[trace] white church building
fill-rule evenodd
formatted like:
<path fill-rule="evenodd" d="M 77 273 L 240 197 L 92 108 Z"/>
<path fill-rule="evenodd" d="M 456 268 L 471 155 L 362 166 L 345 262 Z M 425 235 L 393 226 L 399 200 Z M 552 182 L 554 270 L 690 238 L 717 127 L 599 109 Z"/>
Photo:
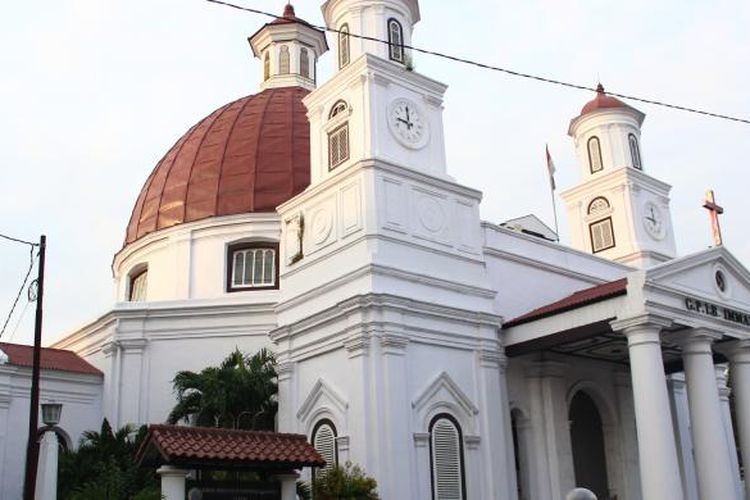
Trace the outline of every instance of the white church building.
<path fill-rule="evenodd" d="M 722 245 L 683 257 L 676 254 L 668 184 L 651 176 L 639 150 L 644 114 L 600 89 L 568 126 L 580 163 L 580 182 L 561 193 L 570 226 L 570 248 L 533 215 L 500 225 L 479 219 L 482 192 L 455 181 L 461 173 L 446 164 L 442 112 L 446 85 L 414 71 L 408 46 L 421 15 L 417 0 L 327 0 L 322 7 L 326 25 L 338 31 L 332 38 L 295 16 L 292 6 L 249 38 L 253 54 L 264 63 L 259 92 L 227 104 L 192 126 L 156 165 L 135 202 L 124 243 L 112 263 L 118 299 L 109 312 L 51 346 L 73 352 L 101 371 L 100 375 L 43 370 L 42 400 L 53 398 L 66 405 L 61 424 L 72 442 L 107 416 L 113 426 L 164 422 L 175 401 L 171 381 L 176 373 L 217 364 L 237 347 L 248 354 L 266 346 L 276 353 L 279 389 L 278 431 L 304 434 L 329 462 L 356 462 L 375 478 L 384 500 L 562 500 L 576 485 L 590 489 L 602 500 L 750 500 L 750 481 L 742 482 L 740 462 L 750 463 L 750 272 Z M 24 418 L 11 418 L 13 405 L 29 405 L 22 392 L 9 389 L 29 371 L 9 357 L 0 368 L 0 497 L 18 498 L 23 467 L 11 438 Z M 338 70 L 327 82 L 317 81 L 316 65 L 331 43 Z"/>

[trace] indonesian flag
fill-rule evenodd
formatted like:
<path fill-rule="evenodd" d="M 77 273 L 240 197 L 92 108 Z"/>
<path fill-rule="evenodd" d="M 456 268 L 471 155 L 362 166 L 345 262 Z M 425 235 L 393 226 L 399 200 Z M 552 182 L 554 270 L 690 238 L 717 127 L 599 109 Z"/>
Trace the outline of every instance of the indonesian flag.
<path fill-rule="evenodd" d="M 550 182 L 552 190 L 556 190 L 556 186 L 554 178 L 555 171 L 556 171 L 554 163 L 551 156 L 547 144 L 545 147 L 547 167 L 549 175 Z"/>

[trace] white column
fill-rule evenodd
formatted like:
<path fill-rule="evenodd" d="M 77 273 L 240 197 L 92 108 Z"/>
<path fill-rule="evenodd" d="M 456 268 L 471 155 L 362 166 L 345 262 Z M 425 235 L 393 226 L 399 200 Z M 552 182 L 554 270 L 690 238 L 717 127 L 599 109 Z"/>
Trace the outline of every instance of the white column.
<path fill-rule="evenodd" d="M 736 499 L 736 495 L 726 443 L 713 361 L 712 344 L 714 340 L 721 337 L 720 333 L 705 329 L 693 329 L 680 336 L 687 386 L 689 408 L 699 491 L 701 499 Z"/>
<path fill-rule="evenodd" d="M 735 343 L 729 352 L 730 364 L 730 375 L 735 403 L 736 419 L 738 426 L 741 455 L 745 466 L 745 479 L 744 483 L 746 500 L 750 500 L 750 464 L 750 340 L 743 340 Z"/>
<path fill-rule="evenodd" d="M 171 466 L 165 465 L 157 469 L 156 473 L 161 476 L 161 494 L 163 500 L 184 500 L 186 492 L 186 478 L 188 471 Z"/>
<path fill-rule="evenodd" d="M 280 500 L 297 500 L 296 482 L 299 477 L 299 475 L 295 473 L 291 473 L 289 474 L 283 474 L 275 476 L 279 479 L 281 485 L 281 495 Z"/>
<path fill-rule="evenodd" d="M 49 430 L 44 433 L 39 446 L 38 466 L 35 491 L 35 500 L 56 500 L 57 496 L 58 453 L 58 439 L 56 434 L 53 430 Z"/>
<path fill-rule="evenodd" d="M 693 450 L 688 403 L 684 373 L 673 373 L 667 377 L 667 382 L 676 440 L 677 444 L 678 458 L 680 462 L 685 500 L 699 500 L 697 480 Z"/>
<path fill-rule="evenodd" d="M 743 500 L 744 496 L 740 473 L 739 463 L 734 428 L 731 415 L 730 398 L 731 391 L 727 385 L 727 364 L 715 365 L 715 370 L 717 386 L 719 397 L 723 423 L 725 437 L 727 442 L 727 449 L 729 453 L 729 459 L 737 497 Z"/>
<path fill-rule="evenodd" d="M 639 449 L 639 462 L 641 477 L 641 486 L 644 500 L 684 500 L 683 491 L 672 423 L 664 368 L 662 358 L 660 333 L 662 328 L 669 325 L 671 321 L 650 315 L 642 315 L 633 318 L 629 318 L 612 322 L 612 328 L 626 335 L 628 343 Z"/>

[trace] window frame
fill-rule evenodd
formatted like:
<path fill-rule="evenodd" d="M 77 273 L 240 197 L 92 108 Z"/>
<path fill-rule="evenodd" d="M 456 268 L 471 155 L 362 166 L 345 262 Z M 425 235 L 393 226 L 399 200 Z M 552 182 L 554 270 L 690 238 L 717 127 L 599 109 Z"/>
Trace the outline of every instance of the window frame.
<path fill-rule="evenodd" d="M 327 134 L 328 140 L 327 139 L 328 157 L 328 170 L 329 172 L 334 170 L 349 160 L 351 155 L 349 127 L 348 120 L 347 120 L 331 129 Z M 347 144 L 345 152 L 345 156 L 338 158 L 337 162 L 333 164 L 332 151 L 332 139 L 334 135 L 340 134 L 344 129 L 346 132 Z"/>
<path fill-rule="evenodd" d="M 338 69 L 340 70 L 347 66 L 351 61 L 351 55 L 350 32 L 348 23 L 344 23 L 339 29 L 338 38 Z M 347 50 L 344 51 L 344 46 Z"/>
<path fill-rule="evenodd" d="M 316 422 L 310 435 L 310 443 L 314 449 L 316 435 L 322 426 L 327 425 L 331 428 L 333 435 L 334 463 L 333 465 L 327 464 L 326 467 L 312 467 L 312 478 L 315 479 L 316 472 L 320 469 L 324 471 L 328 471 L 329 466 L 334 467 L 338 466 L 339 462 L 338 437 L 338 431 L 336 426 L 330 418 L 322 418 Z"/>
<path fill-rule="evenodd" d="M 403 64 L 405 63 L 404 32 L 402 24 L 395 18 L 389 18 L 387 21 L 388 43 L 389 59 L 396 62 Z M 393 41 L 393 36 L 392 26 L 397 26 L 399 40 L 397 43 Z M 398 57 L 394 56 L 394 50 L 398 49 Z"/>
<path fill-rule="evenodd" d="M 607 198 L 603 196 L 598 196 L 592 199 L 587 208 L 587 215 L 593 216 L 606 213 L 611 210 L 611 205 Z M 606 207 L 600 210 L 594 212 L 592 208 L 594 204 L 600 200 L 606 202 Z"/>
<path fill-rule="evenodd" d="M 280 262 L 279 247 L 279 243 L 272 241 L 254 241 L 250 242 L 244 242 L 234 243 L 227 246 L 226 255 L 226 264 L 225 287 L 226 292 L 230 293 L 279 289 Z M 234 256 L 236 252 L 249 249 L 269 249 L 274 251 L 274 284 L 261 286 L 235 286 L 233 283 L 234 267 Z"/>
<path fill-rule="evenodd" d="M 457 419 L 450 414 L 446 413 L 439 413 L 432 418 L 428 427 L 429 441 L 430 478 L 431 488 L 431 500 L 439 500 L 436 498 L 433 441 L 433 429 L 436 423 L 441 419 L 445 419 L 451 422 L 458 434 L 459 454 L 459 461 L 461 481 L 461 492 L 462 500 L 467 500 L 466 485 L 466 466 L 464 454 L 464 446 L 463 431 Z"/>
<path fill-rule="evenodd" d="M 287 75 L 291 74 L 291 54 L 288 45 L 281 45 L 279 48 L 279 61 L 278 68 L 279 68 L 278 75 Z"/>
<path fill-rule="evenodd" d="M 589 223 L 589 233 L 591 245 L 592 253 L 593 254 L 599 253 L 616 247 L 616 239 L 612 217 L 608 216 L 596 220 Z M 594 244 L 593 229 L 594 226 L 605 222 L 609 225 L 612 238 L 612 244 L 608 246 L 596 249 Z"/>
<path fill-rule="evenodd" d="M 310 51 L 305 47 L 301 47 L 299 53 L 300 57 L 299 64 L 299 74 L 303 77 L 312 80 L 310 66 Z M 306 66 L 306 71 L 303 72 L 303 64 L 307 65 Z"/>
<path fill-rule="evenodd" d="M 131 271 L 128 276 L 127 302 L 144 302 L 148 300 L 148 266 L 144 266 L 142 267 L 138 267 Z M 145 275 L 146 283 L 144 295 L 143 299 L 134 299 L 133 297 L 134 285 L 137 279 L 141 278 L 141 277 Z"/>
<path fill-rule="evenodd" d="M 641 155 L 640 150 L 639 142 L 637 138 L 634 133 L 628 133 L 628 140 L 632 163 L 634 168 L 642 171 L 643 167 Z"/>
<path fill-rule="evenodd" d="M 587 149 L 589 164 L 590 173 L 593 174 L 600 172 L 604 170 L 603 160 L 601 148 L 601 142 L 597 135 L 592 135 L 587 141 Z M 599 162 L 599 168 L 595 170 L 592 159 L 592 154 L 591 145 L 593 141 L 596 141 L 596 152 L 598 156 Z"/>

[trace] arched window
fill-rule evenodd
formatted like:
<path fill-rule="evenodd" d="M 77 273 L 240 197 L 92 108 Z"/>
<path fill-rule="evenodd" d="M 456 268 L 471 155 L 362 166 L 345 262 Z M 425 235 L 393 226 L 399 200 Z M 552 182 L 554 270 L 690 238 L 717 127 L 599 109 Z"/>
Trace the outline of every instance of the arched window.
<path fill-rule="evenodd" d="M 339 30 L 339 53 L 338 51 L 339 59 L 339 70 L 349 64 L 350 60 L 350 44 L 349 29 L 348 24 L 343 24 Z"/>
<path fill-rule="evenodd" d="M 390 59 L 402 63 L 404 62 L 403 31 L 402 25 L 395 19 L 392 18 L 388 20 L 388 31 L 389 53 Z"/>
<path fill-rule="evenodd" d="M 269 52 L 266 52 L 264 58 L 264 81 L 269 79 L 270 77 L 270 56 Z"/>
<path fill-rule="evenodd" d="M 311 443 L 321 456 L 326 461 L 326 465 L 320 472 L 325 473 L 329 471 L 338 464 L 338 452 L 336 442 L 337 432 L 334 424 L 328 419 L 322 419 L 315 424 L 311 438 Z M 312 473 L 315 474 L 315 469 Z"/>
<path fill-rule="evenodd" d="M 589 139 L 587 144 L 588 154 L 590 168 L 591 174 L 602 170 L 603 166 L 601 150 L 600 143 L 598 137 L 594 136 Z"/>
<path fill-rule="evenodd" d="M 306 48 L 301 48 L 300 53 L 300 75 L 306 78 L 310 78 L 310 64 L 309 53 Z"/>
<path fill-rule="evenodd" d="M 139 271 L 131 274 L 129 282 L 129 286 L 128 301 L 134 302 L 145 301 L 147 298 L 148 268 L 144 268 Z"/>
<path fill-rule="evenodd" d="M 243 243 L 230 246 L 227 253 L 227 292 L 234 292 L 246 290 L 278 289 L 278 244 L 269 242 L 255 242 L 253 243 Z"/>
<path fill-rule="evenodd" d="M 349 159 L 349 135 L 348 122 L 345 121 L 336 127 L 328 133 L 329 161 L 329 172 L 344 162 Z M 344 114 L 348 110 L 348 106 L 345 101 L 339 100 L 333 105 L 329 114 L 329 121 Z M 337 119 L 334 123 L 339 123 Z"/>
<path fill-rule="evenodd" d="M 588 214 L 592 215 L 603 212 L 610 208 L 610 205 L 607 199 L 603 197 L 598 197 L 591 201 L 588 207 Z"/>
<path fill-rule="evenodd" d="M 283 75 L 290 73 L 290 59 L 289 48 L 285 45 L 280 46 L 279 59 L 279 74 Z"/>
<path fill-rule="evenodd" d="M 637 169 L 642 170 L 642 166 L 640 153 L 638 141 L 634 134 L 629 134 L 628 139 L 631 155 L 633 167 Z"/>
<path fill-rule="evenodd" d="M 429 425 L 432 480 L 432 492 L 433 500 L 465 500 L 465 479 L 463 457 L 462 434 L 459 425 L 451 415 L 441 414 L 435 417 Z"/>
<path fill-rule="evenodd" d="M 570 434 L 576 485 L 590 490 L 599 498 L 610 498 L 609 483 L 607 473 L 605 443 L 601 416 L 593 399 L 585 391 L 578 391 L 570 402 L 569 412 Z"/>
<path fill-rule="evenodd" d="M 615 247 L 615 239 L 612 220 L 612 217 L 606 217 L 599 220 L 594 221 L 589 224 L 590 235 L 592 252 L 595 253 Z M 603 197 L 598 197 L 591 201 L 588 207 L 588 216 L 595 216 L 599 214 L 605 215 L 610 208 L 610 205 L 607 199 Z"/>

